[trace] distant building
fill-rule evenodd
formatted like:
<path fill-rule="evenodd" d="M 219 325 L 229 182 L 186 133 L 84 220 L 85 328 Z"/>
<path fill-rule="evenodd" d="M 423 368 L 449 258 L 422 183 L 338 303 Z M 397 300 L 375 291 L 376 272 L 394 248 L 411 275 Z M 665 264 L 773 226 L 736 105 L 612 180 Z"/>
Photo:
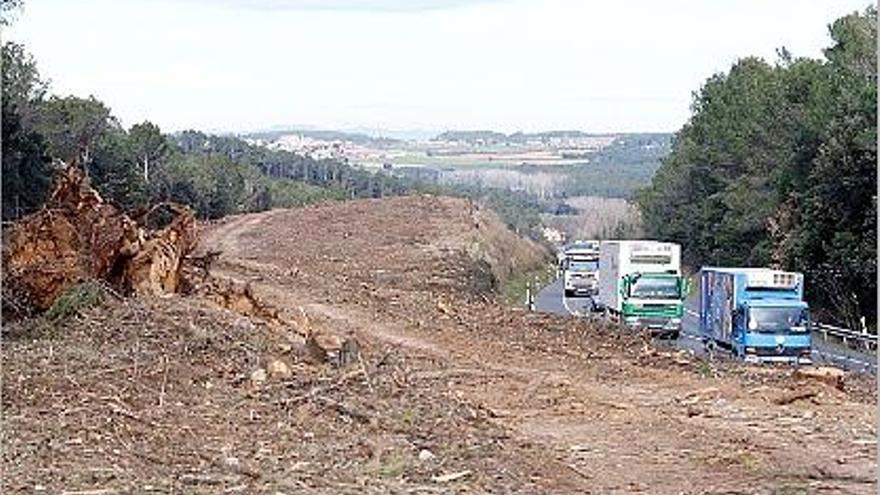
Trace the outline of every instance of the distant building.
<path fill-rule="evenodd" d="M 544 227 L 542 230 L 542 234 L 545 240 L 552 243 L 559 244 L 563 242 L 565 237 L 563 232 L 559 230 L 548 227 Z"/>

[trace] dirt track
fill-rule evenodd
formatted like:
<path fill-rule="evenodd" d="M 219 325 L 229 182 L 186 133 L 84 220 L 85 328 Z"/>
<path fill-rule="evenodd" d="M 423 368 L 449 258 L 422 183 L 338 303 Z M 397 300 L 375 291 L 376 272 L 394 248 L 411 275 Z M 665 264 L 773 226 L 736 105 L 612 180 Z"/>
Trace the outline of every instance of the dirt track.
<path fill-rule="evenodd" d="M 360 201 L 239 217 L 207 229 L 202 248 L 222 250 L 213 275 L 250 283 L 259 299 L 280 310 L 280 325 L 246 319 L 192 298 L 111 304 L 56 334 L 12 338 L 3 372 L 4 407 L 9 429 L 4 428 L 4 487 L 30 494 L 37 483 L 59 493 L 62 489 L 179 492 L 356 493 L 876 493 L 876 415 L 870 383 L 849 376 L 843 390 L 793 377 L 790 370 L 707 363 L 657 350 L 641 338 L 556 317 L 527 314 L 500 306 L 485 292 L 516 263 L 535 262 L 539 253 L 502 230 L 496 219 L 462 201 L 440 198 L 402 198 L 379 201 Z M 311 364 L 298 351 L 305 328 L 355 335 L 362 345 L 362 365 L 339 370 Z M 252 369 L 277 356 L 292 366 L 293 377 L 254 385 L 247 380 Z M 107 465 L 113 476 L 82 474 L 97 465 Z M 115 337 L 95 336 L 95 329 L 116 329 Z M 74 337 L 92 343 L 64 347 Z M 101 436 L 101 421 L 112 428 Z"/>

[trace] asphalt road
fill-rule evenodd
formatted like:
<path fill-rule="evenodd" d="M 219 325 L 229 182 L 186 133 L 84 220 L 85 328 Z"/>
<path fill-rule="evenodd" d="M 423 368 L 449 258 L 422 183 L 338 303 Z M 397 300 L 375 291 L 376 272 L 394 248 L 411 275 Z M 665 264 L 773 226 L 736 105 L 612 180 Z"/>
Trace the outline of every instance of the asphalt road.
<path fill-rule="evenodd" d="M 813 362 L 818 363 L 832 364 L 851 371 L 877 373 L 877 355 L 853 349 L 834 342 L 825 342 L 820 334 L 813 334 Z M 593 301 L 588 297 L 564 297 L 562 278 L 558 278 L 538 292 L 535 299 L 536 311 L 576 317 L 599 317 L 589 311 Z M 670 345 L 693 352 L 697 356 L 707 356 L 699 334 L 698 307 L 697 296 L 695 295 L 687 300 L 685 315 L 682 320 L 682 331 L 679 339 L 662 343 L 661 345 Z"/>

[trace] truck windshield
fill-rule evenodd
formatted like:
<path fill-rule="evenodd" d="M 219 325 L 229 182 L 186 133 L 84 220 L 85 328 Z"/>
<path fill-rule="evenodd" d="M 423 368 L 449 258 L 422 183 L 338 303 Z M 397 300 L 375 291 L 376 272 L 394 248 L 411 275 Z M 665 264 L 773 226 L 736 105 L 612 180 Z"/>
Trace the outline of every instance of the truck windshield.
<path fill-rule="evenodd" d="M 749 321 L 748 326 L 750 330 L 762 332 L 788 331 L 793 328 L 805 328 L 808 320 L 808 311 L 802 308 L 751 308 L 749 311 Z"/>
<path fill-rule="evenodd" d="M 632 283 L 630 289 L 630 297 L 663 299 L 680 298 L 679 279 L 674 277 L 656 277 L 642 276 L 635 279 Z"/>
<path fill-rule="evenodd" d="M 587 271 L 597 271 L 599 267 L 599 262 L 596 260 L 569 260 L 568 266 L 568 270 L 580 272 Z"/>

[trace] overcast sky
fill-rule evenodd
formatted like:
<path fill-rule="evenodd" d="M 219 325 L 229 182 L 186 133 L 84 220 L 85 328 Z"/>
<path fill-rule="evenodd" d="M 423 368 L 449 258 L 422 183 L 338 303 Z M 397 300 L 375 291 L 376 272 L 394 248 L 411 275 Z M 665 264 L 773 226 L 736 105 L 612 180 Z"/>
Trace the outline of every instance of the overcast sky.
<path fill-rule="evenodd" d="M 25 0 L 25 6 L 6 36 L 26 44 L 56 94 L 94 95 L 109 105 L 126 126 L 149 118 L 168 132 L 188 128 L 240 131 L 292 124 L 329 128 L 452 129 L 489 128 L 503 131 L 565 129 L 592 131 L 676 131 L 688 118 L 691 95 L 712 73 L 725 70 L 738 58 L 754 54 L 773 61 L 777 47 L 786 46 L 794 55 L 817 57 L 828 43 L 827 25 L 836 18 L 869 5 L 865 0 L 625 0 L 249 0 Z"/>

